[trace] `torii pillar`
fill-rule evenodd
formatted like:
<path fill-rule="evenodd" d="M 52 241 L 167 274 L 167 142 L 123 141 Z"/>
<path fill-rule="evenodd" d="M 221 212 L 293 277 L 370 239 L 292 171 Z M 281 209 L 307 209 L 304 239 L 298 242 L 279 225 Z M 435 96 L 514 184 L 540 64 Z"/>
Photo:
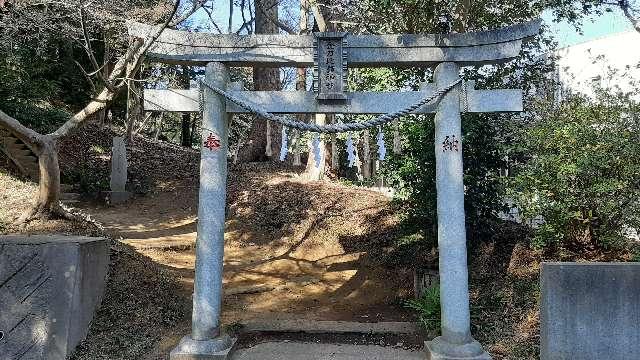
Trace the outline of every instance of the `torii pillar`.
<path fill-rule="evenodd" d="M 441 312 L 441 336 L 425 344 L 428 359 L 433 360 L 465 359 L 492 360 L 489 355 L 476 340 L 472 338 L 470 330 L 470 315 L 464 198 L 462 143 L 460 104 L 460 84 L 441 97 L 435 117 L 435 139 L 437 206 L 438 240 Z M 434 79 L 438 87 L 443 87 L 459 78 L 459 66 L 450 62 L 443 62 L 435 68 Z"/>
<path fill-rule="evenodd" d="M 226 99 L 206 88 L 202 125 L 202 137 L 198 215 L 195 270 L 191 334 L 184 337 L 170 355 L 170 360 L 221 359 L 228 359 L 235 341 L 221 331 L 220 317 L 223 294 L 223 265 L 227 175 L 228 134 L 229 116 L 226 110 Z M 229 69 L 224 63 L 213 62 L 206 65 L 205 79 L 218 88 L 226 89 L 229 81 Z"/>

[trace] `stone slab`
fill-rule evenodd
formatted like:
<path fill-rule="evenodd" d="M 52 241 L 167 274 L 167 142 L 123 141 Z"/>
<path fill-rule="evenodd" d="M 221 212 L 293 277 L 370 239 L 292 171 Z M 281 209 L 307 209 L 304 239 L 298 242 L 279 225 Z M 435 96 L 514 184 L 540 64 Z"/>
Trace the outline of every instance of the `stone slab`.
<path fill-rule="evenodd" d="M 237 339 L 224 335 L 214 339 L 202 341 L 194 340 L 188 335 L 181 339 L 180 343 L 170 352 L 170 360 L 224 360 L 229 359 L 234 352 Z"/>
<path fill-rule="evenodd" d="M 0 236 L 0 332 L 4 333 L 4 338 L 0 343 L 0 358 L 8 353 L 11 359 L 33 359 L 64 360 L 71 354 L 79 342 L 85 338 L 95 311 L 102 299 L 109 262 L 107 239 L 57 235 L 52 236 Z"/>
<path fill-rule="evenodd" d="M 123 137 L 114 137 L 111 158 L 111 166 L 110 189 L 115 192 L 124 192 L 126 187 L 128 166 L 126 149 L 126 145 Z"/>
<path fill-rule="evenodd" d="M 383 322 L 367 323 L 340 321 L 319 321 L 297 320 L 265 320 L 261 321 L 253 321 L 241 323 L 243 332 L 288 332 L 319 333 L 352 333 L 375 334 L 412 334 L 421 332 L 418 324 L 409 322 Z"/>
<path fill-rule="evenodd" d="M 636 360 L 640 358 L 640 263 L 543 263 L 541 270 L 541 348 L 540 359 L 545 360 L 578 360 L 597 359 L 620 360 Z"/>
<path fill-rule="evenodd" d="M 106 191 L 108 192 L 104 192 L 105 198 L 107 203 L 113 205 L 121 204 L 126 202 L 132 197 L 132 193 L 131 193 L 127 191 Z"/>
<path fill-rule="evenodd" d="M 432 341 L 425 342 L 425 351 L 427 360 L 493 360 L 487 352 L 483 350 L 480 344 L 476 341 L 463 345 L 455 345 L 446 343 L 441 340 L 441 338 L 437 338 Z"/>
<path fill-rule="evenodd" d="M 300 360 L 360 360 L 364 359 L 371 360 L 424 360 L 424 354 L 420 351 L 414 351 L 398 348 L 369 345 L 330 344 L 312 343 L 283 342 L 265 342 L 249 348 L 237 350 L 231 358 L 233 360 L 289 360 L 293 359 Z"/>

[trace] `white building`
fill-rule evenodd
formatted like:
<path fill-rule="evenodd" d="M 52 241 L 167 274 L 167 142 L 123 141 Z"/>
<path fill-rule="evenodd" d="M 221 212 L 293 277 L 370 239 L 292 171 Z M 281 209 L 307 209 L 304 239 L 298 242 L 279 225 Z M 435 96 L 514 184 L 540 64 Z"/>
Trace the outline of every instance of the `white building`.
<path fill-rule="evenodd" d="M 560 49 L 555 53 L 559 58 L 557 62 L 558 66 L 557 73 L 558 78 L 567 90 L 584 94 L 588 96 L 593 96 L 594 82 L 599 82 L 602 87 L 612 89 L 619 87 L 623 91 L 638 90 L 638 86 L 633 87 L 629 80 L 635 80 L 640 86 L 640 33 L 631 30 L 625 32 L 621 32 Z M 611 76 L 611 70 L 616 71 L 617 75 Z"/>

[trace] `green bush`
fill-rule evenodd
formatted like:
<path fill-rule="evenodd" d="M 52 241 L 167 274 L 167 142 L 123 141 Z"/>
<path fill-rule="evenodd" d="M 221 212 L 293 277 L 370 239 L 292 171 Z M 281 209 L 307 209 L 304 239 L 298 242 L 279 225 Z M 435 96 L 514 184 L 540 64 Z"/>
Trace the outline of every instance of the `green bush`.
<path fill-rule="evenodd" d="M 22 124 L 38 132 L 46 134 L 54 131 L 63 124 L 70 118 L 71 114 L 61 109 L 44 102 L 31 102 L 19 100 L 11 102 L 4 102 L 0 100 L 0 109 L 11 115 Z"/>
<path fill-rule="evenodd" d="M 110 190 L 109 177 L 107 170 L 84 164 L 68 170 L 62 173 L 62 182 L 69 184 L 77 184 L 79 192 L 86 195 L 96 196 L 103 191 Z"/>
<path fill-rule="evenodd" d="M 579 244 L 594 247 L 604 247 L 619 244 L 625 239 L 624 231 L 629 228 L 640 228 L 640 122 L 640 106 L 627 94 L 617 93 L 596 88 L 596 99 L 590 99 L 580 96 L 572 96 L 560 103 L 546 102 L 537 105 L 533 121 L 523 125 L 519 138 L 523 153 L 527 155 L 527 161 L 517 168 L 517 175 L 510 182 L 510 194 L 521 210 L 524 218 L 530 220 L 541 215 L 545 222 L 535 230 L 534 244 L 540 247 L 556 245 Z"/>
<path fill-rule="evenodd" d="M 420 324 L 428 331 L 439 331 L 441 326 L 440 288 L 437 283 L 436 285 L 427 289 L 419 299 L 406 300 L 404 306 L 417 312 Z"/>
<path fill-rule="evenodd" d="M 492 221 L 503 206 L 501 201 L 503 192 L 499 175 L 500 169 L 504 167 L 504 147 L 500 140 L 505 137 L 500 128 L 508 118 L 499 115 L 495 116 L 467 114 L 463 118 L 463 128 L 464 148 L 463 153 L 465 193 L 465 208 L 467 225 L 479 237 L 485 238 L 490 237 Z M 431 116 L 421 116 L 415 121 L 402 122 L 401 126 L 403 137 L 403 153 L 398 155 L 390 154 L 384 165 L 384 174 L 398 192 L 398 197 L 405 202 L 408 213 L 407 221 L 415 224 L 418 231 L 423 232 L 425 239 L 435 246 L 437 213 L 436 173 L 434 143 L 434 124 Z M 387 142 L 391 143 L 391 135 Z"/>

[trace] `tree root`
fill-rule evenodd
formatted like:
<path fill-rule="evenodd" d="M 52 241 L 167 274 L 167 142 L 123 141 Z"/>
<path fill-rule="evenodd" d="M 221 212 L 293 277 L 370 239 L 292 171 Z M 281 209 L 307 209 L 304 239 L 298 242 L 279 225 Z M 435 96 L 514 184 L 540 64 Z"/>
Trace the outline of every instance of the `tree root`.
<path fill-rule="evenodd" d="M 57 219 L 80 220 L 70 209 L 66 208 L 59 202 L 57 204 L 48 206 L 44 205 L 35 205 L 23 213 L 14 223 L 14 225 L 23 226 L 35 220 L 50 220 Z"/>
<path fill-rule="evenodd" d="M 103 232 L 105 231 L 104 226 L 95 220 L 89 215 L 77 209 L 66 206 L 60 202 L 55 206 L 48 207 L 40 206 L 35 206 L 28 210 L 17 219 L 13 224 L 13 226 L 20 227 L 24 227 L 34 220 L 43 220 L 64 219 L 75 222 L 88 223 L 94 226 L 98 231 Z"/>

